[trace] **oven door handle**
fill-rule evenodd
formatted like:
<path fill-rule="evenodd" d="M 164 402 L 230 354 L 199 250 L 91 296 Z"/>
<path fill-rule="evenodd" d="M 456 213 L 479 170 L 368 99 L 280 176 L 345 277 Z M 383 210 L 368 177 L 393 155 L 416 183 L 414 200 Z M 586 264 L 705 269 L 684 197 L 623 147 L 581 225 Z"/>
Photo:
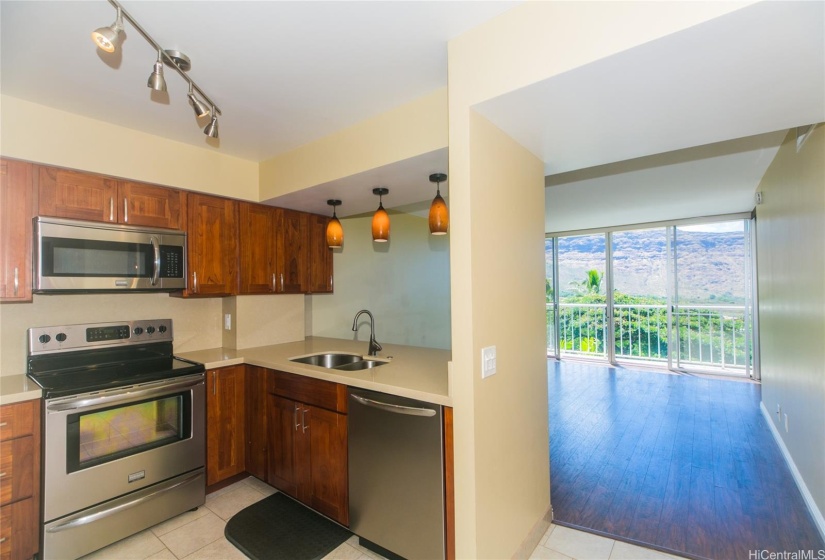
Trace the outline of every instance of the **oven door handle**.
<path fill-rule="evenodd" d="M 183 480 L 132 500 L 117 505 L 110 508 L 95 512 L 85 516 L 77 518 L 62 524 L 51 527 L 46 531 L 49 533 L 55 533 L 67 530 L 91 523 L 110 516 L 122 511 L 136 506 L 171 490 L 192 482 L 197 479 L 202 477 L 202 472 L 198 472 Z"/>
<path fill-rule="evenodd" d="M 189 379 L 182 381 L 165 384 L 161 386 L 136 391 L 128 389 L 107 395 L 98 397 L 82 397 L 66 401 L 49 404 L 46 407 L 47 410 L 57 412 L 94 406 L 102 404 L 114 404 L 131 401 L 141 398 L 155 396 L 191 387 L 204 383 L 202 375 L 194 379 Z"/>

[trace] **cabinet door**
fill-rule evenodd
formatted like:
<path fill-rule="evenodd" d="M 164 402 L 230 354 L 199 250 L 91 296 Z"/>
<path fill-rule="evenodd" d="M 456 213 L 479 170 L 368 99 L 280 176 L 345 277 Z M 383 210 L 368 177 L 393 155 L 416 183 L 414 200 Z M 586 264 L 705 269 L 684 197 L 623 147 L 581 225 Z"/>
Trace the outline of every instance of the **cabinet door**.
<path fill-rule="evenodd" d="M 237 292 L 237 247 L 236 243 L 237 231 L 237 202 L 217 197 L 188 193 L 188 222 L 187 235 L 189 268 L 188 295 L 231 295 Z"/>
<path fill-rule="evenodd" d="M 306 240 L 307 214 L 285 209 L 278 209 L 276 227 L 276 258 L 277 288 L 279 293 L 304 293 L 307 289 L 307 265 Z"/>
<path fill-rule="evenodd" d="M 245 470 L 244 397 L 244 366 L 234 366 L 207 371 L 207 484 L 211 485 Z"/>
<path fill-rule="evenodd" d="M 274 293 L 276 288 L 275 257 L 275 247 L 276 209 L 270 206 L 241 202 L 239 206 L 240 282 L 240 294 Z"/>
<path fill-rule="evenodd" d="M 333 289 L 333 254 L 326 241 L 326 229 L 329 217 L 311 214 L 308 218 L 309 239 L 308 243 L 309 267 L 309 293 L 331 293 Z"/>
<path fill-rule="evenodd" d="M 296 455 L 296 440 L 299 436 L 301 427 L 300 423 L 301 411 L 299 403 L 273 394 L 268 394 L 268 447 L 269 451 L 267 483 L 294 497 L 298 498 L 298 488 L 300 480 L 299 471 L 301 467 L 299 459 Z"/>
<path fill-rule="evenodd" d="M 182 229 L 184 222 L 183 217 L 185 210 L 185 191 L 132 182 L 119 182 L 118 212 L 119 222 L 132 225 L 174 229 Z"/>
<path fill-rule="evenodd" d="M 39 530 L 38 507 L 34 498 L 24 500 L 0 507 L 0 560 L 28 560 L 37 554 L 39 546 L 38 540 Z"/>
<path fill-rule="evenodd" d="M 38 185 L 38 213 L 41 215 L 104 222 L 116 223 L 118 219 L 118 209 L 116 204 L 117 192 L 117 184 L 115 180 L 96 175 L 54 168 L 39 166 L 37 175 Z"/>
<path fill-rule="evenodd" d="M 346 415 L 318 408 L 312 408 L 307 412 L 309 429 L 305 434 L 308 438 L 310 458 L 310 504 L 313 508 L 344 525 L 348 525 L 347 437 Z"/>
<path fill-rule="evenodd" d="M 0 262 L 2 278 L 0 278 L 0 301 L 17 302 L 31 301 L 32 278 L 31 273 L 33 198 L 33 166 L 29 163 L 2 159 L 0 163 L 0 252 Z"/>
<path fill-rule="evenodd" d="M 266 410 L 267 400 L 266 384 L 267 380 L 267 369 L 254 366 L 246 366 L 245 376 L 246 380 L 246 402 L 245 406 L 246 420 L 246 438 L 247 442 L 245 462 L 247 472 L 262 480 L 266 480 L 267 474 L 267 414 Z"/>

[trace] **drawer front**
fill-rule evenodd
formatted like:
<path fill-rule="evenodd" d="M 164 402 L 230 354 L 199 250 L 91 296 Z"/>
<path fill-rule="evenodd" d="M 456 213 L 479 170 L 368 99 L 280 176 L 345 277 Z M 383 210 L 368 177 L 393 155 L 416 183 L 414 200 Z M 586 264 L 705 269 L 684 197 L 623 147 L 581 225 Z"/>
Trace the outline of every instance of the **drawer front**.
<path fill-rule="evenodd" d="M 278 371 L 270 371 L 268 388 L 270 393 L 308 404 L 339 412 L 346 412 L 346 386 L 331 382 Z"/>
<path fill-rule="evenodd" d="M 0 406 L 0 441 L 5 441 L 14 438 L 30 435 L 32 435 L 34 430 L 34 422 L 38 401 L 32 400 L 19 403 L 11 404 Z"/>
<path fill-rule="evenodd" d="M 34 437 L 29 436 L 0 443 L 0 506 L 33 496 L 33 473 Z"/>
<path fill-rule="evenodd" d="M 39 530 L 39 522 L 37 518 L 33 497 L 7 506 L 0 507 L 0 560 L 28 560 L 38 552 Z"/>

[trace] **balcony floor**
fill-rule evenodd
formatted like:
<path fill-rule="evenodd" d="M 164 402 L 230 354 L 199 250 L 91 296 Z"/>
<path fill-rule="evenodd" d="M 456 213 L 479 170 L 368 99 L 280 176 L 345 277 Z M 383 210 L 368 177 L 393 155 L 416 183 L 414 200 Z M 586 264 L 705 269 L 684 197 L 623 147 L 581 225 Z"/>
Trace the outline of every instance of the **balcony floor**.
<path fill-rule="evenodd" d="M 761 550 L 774 551 L 825 550 L 823 543 L 783 457 L 760 411 L 761 386 L 755 383 L 603 366 L 549 359 L 548 364 L 551 460 L 551 499 L 557 523 L 695 558 L 722 559 L 749 559 L 749 551 Z"/>

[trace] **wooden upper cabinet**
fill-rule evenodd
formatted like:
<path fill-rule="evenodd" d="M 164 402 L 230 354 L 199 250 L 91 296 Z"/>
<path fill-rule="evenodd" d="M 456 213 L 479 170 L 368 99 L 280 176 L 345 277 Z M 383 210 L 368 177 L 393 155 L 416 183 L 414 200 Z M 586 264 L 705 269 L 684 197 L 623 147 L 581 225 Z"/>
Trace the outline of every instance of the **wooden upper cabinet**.
<path fill-rule="evenodd" d="M 170 229 L 181 229 L 184 224 L 185 191 L 128 181 L 119 181 L 99 175 L 54 168 L 38 166 L 39 215 Z"/>
<path fill-rule="evenodd" d="M 117 181 L 102 176 L 49 167 L 39 166 L 37 178 L 38 182 L 38 215 L 114 223 L 118 223 L 117 190 Z"/>
<path fill-rule="evenodd" d="M 184 224 L 186 192 L 179 190 L 133 182 L 119 182 L 118 197 L 118 217 L 120 223 L 132 225 L 173 229 L 183 229 Z"/>
<path fill-rule="evenodd" d="M 188 289 L 185 295 L 234 295 L 237 291 L 238 250 L 236 242 L 237 236 L 237 219 L 238 203 L 232 200 L 213 196 L 189 193 L 187 205 L 188 226 L 187 231 L 188 257 Z"/>
<path fill-rule="evenodd" d="M 307 238 L 306 234 L 309 214 L 286 209 L 277 209 L 276 216 L 276 255 L 277 293 L 304 293 L 308 291 L 307 268 Z"/>
<path fill-rule="evenodd" d="M 275 292 L 278 285 L 276 274 L 276 219 L 277 209 L 270 206 L 245 202 L 239 202 L 239 241 L 240 247 L 239 294 L 266 294 Z"/>
<path fill-rule="evenodd" d="M 34 215 L 33 192 L 33 166 L 29 163 L 12 160 L 0 159 L 0 252 L 0 275 L 0 302 L 19 302 L 32 301 L 32 264 L 31 260 L 32 250 L 32 219 Z"/>
<path fill-rule="evenodd" d="M 308 252 L 309 256 L 308 263 L 308 292 L 313 293 L 331 293 L 333 289 L 333 254 L 326 241 L 326 229 L 330 218 L 312 213 L 308 218 Z"/>

